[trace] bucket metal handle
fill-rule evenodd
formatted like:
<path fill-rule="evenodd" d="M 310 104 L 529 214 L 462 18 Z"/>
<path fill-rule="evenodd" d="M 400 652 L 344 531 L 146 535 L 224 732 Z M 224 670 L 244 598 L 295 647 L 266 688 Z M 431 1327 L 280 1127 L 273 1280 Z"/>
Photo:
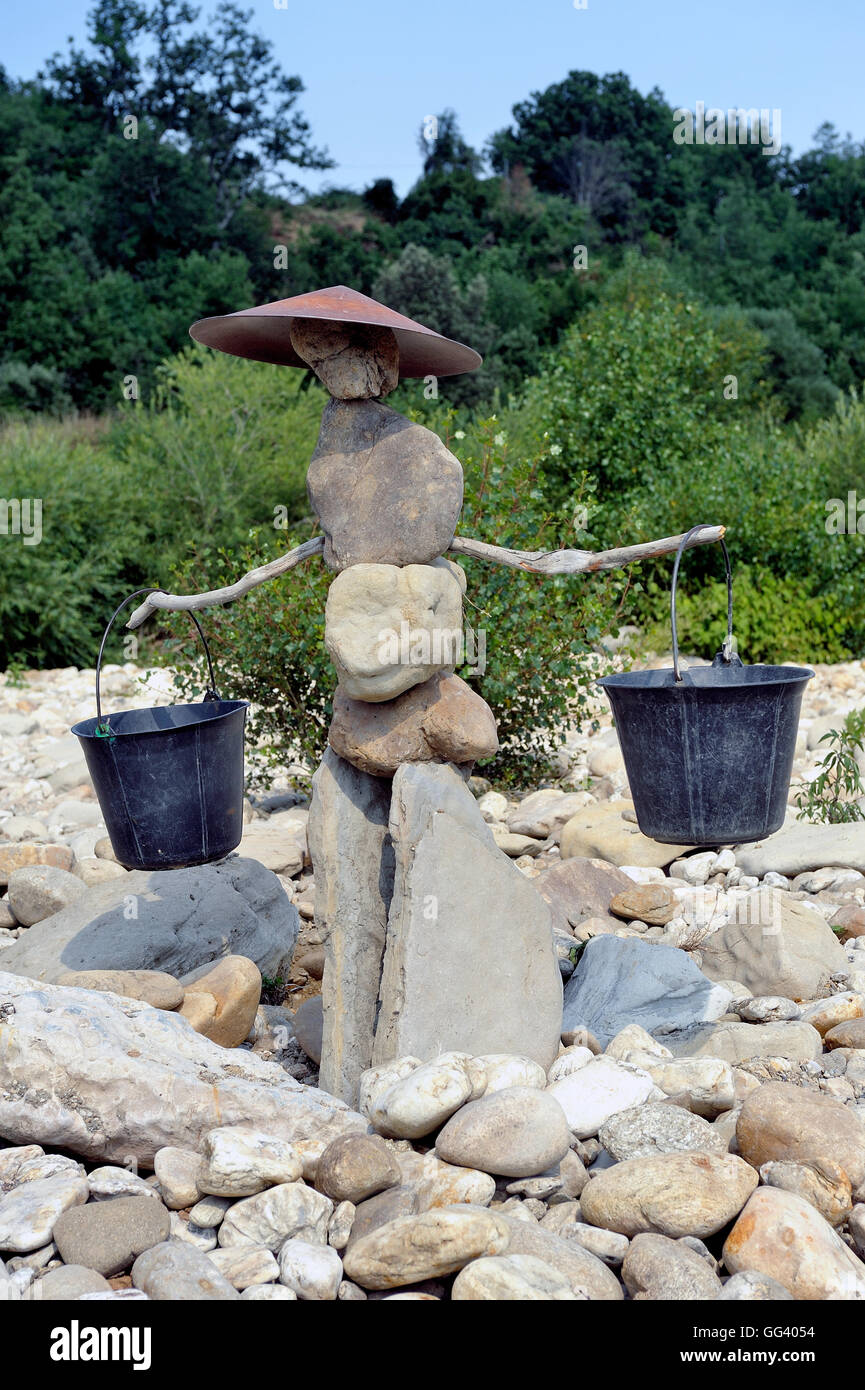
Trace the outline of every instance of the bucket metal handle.
<path fill-rule="evenodd" d="M 160 591 L 157 587 L 138 589 L 131 594 L 116 608 L 107 625 L 102 638 L 97 661 L 96 676 L 96 691 L 97 723 L 95 729 L 97 736 L 110 737 L 111 733 L 108 723 L 102 716 L 100 681 L 104 649 L 113 624 L 120 613 L 134 598 Z M 218 701 L 220 698 L 217 692 L 215 678 L 210 650 L 201 625 L 194 613 L 189 610 L 189 615 L 195 625 L 204 647 L 209 673 L 209 683 L 204 696 L 205 701 Z"/>
<path fill-rule="evenodd" d="M 677 683 L 682 683 L 683 677 L 679 668 L 679 653 L 677 627 L 676 594 L 679 569 L 683 552 L 692 537 L 706 527 L 702 522 L 684 534 L 677 549 L 673 570 L 671 596 L 671 624 L 674 678 Z M 719 542 L 723 551 L 725 563 L 728 599 L 727 604 L 727 633 L 721 652 L 724 662 L 729 664 L 733 657 L 733 611 L 732 574 L 729 553 L 724 539 L 720 538 Z"/>

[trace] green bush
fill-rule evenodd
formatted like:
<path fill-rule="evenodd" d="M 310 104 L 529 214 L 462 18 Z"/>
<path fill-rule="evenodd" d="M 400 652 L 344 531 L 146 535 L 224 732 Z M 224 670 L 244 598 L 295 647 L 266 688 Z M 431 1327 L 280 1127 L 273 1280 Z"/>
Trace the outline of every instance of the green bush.
<path fill-rule="evenodd" d="M 734 634 L 742 661 L 774 664 L 842 661 L 850 654 L 844 642 L 846 622 L 843 607 L 833 595 L 815 596 L 808 593 L 796 578 L 778 577 L 764 567 L 738 566 L 734 572 Z M 678 634 L 680 650 L 711 660 L 719 650 L 726 634 L 727 612 L 727 587 L 724 578 L 692 587 L 681 575 L 677 595 Z M 669 589 L 652 579 L 647 586 L 647 611 L 664 614 L 663 621 L 655 620 L 647 631 L 647 642 L 657 650 L 670 650 Z"/>
<path fill-rule="evenodd" d="M 1 500 L 40 499 L 42 506 L 42 540 L 25 546 L 20 536 L 0 534 L 0 669 L 13 661 L 36 666 L 93 665 L 105 622 L 122 598 L 141 585 L 167 585 L 173 568 L 184 558 L 223 546 L 242 547 L 252 527 L 292 527 L 306 516 L 305 471 L 315 443 L 324 393 L 317 385 L 304 391 L 304 374 L 191 347 L 161 367 L 158 388 L 148 402 L 130 402 L 99 422 L 89 418 L 9 423 L 0 436 Z M 119 657 L 121 637 L 113 637 L 108 657 Z M 163 630 L 152 622 L 148 635 Z"/>

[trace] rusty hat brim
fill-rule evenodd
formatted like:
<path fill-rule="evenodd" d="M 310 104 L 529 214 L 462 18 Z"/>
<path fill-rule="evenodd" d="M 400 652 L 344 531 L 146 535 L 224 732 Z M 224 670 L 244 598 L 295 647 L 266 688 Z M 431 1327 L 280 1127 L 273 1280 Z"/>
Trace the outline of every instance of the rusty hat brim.
<path fill-rule="evenodd" d="M 449 339 L 346 286 L 339 285 L 229 314 L 200 319 L 188 330 L 194 340 L 223 352 L 257 361 L 299 367 L 308 366 L 295 352 L 290 342 L 290 321 L 295 318 L 315 318 L 330 322 L 367 324 L 390 329 L 395 335 L 399 348 L 399 377 L 449 376 L 476 370 L 482 363 L 481 355 L 465 344 Z"/>

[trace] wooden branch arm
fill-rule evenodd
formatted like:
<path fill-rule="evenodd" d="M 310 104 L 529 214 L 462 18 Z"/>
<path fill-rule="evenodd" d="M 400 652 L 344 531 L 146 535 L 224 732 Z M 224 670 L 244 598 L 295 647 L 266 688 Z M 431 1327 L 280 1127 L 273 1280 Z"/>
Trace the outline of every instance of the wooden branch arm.
<path fill-rule="evenodd" d="M 539 574 L 586 573 L 621 567 L 636 561 L 676 551 L 682 539 L 682 534 L 632 546 L 597 552 L 573 550 L 543 551 L 520 551 L 499 547 L 468 537 L 456 536 L 449 548 L 451 552 Z M 126 625 L 129 630 L 137 628 L 158 610 L 184 611 L 226 604 L 244 595 L 253 588 L 286 572 L 302 561 L 322 553 L 325 539 L 319 536 L 304 543 L 275 560 L 254 569 L 230 586 L 194 595 L 175 595 L 156 590 L 133 612 Z M 718 542 L 725 533 L 724 526 L 704 527 L 692 537 L 688 547 Z"/>
<path fill-rule="evenodd" d="M 456 536 L 449 548 L 450 552 L 544 575 L 594 572 L 622 567 L 633 562 L 676 551 L 683 538 L 678 535 L 640 544 L 598 552 L 574 550 L 560 550 L 552 552 L 515 550 L 499 547 L 468 537 Z M 725 526 L 707 526 L 695 534 L 688 543 L 688 547 L 718 542 L 725 535 Z"/>
<path fill-rule="evenodd" d="M 230 586 L 193 595 L 178 595 L 157 591 L 147 596 L 143 603 L 133 612 L 126 625 L 130 629 L 136 629 L 157 610 L 183 611 L 226 604 L 246 594 L 249 590 L 286 572 L 302 561 L 322 553 L 325 539 L 319 536 L 307 541 L 277 559 L 252 570 Z"/>

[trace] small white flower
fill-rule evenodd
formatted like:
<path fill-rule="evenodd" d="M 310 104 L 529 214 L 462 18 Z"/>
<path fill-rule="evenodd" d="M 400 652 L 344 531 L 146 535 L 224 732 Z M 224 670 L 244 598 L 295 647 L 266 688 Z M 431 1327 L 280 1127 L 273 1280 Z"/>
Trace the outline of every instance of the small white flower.
<path fill-rule="evenodd" d="M 498 447 L 504 447 L 506 440 L 506 434 L 503 432 L 499 432 L 494 437 L 494 444 Z"/>
<path fill-rule="evenodd" d="M 461 430 L 456 430 L 454 434 L 454 439 L 461 440 L 465 438 L 465 431 Z"/>
<path fill-rule="evenodd" d="M 549 450 L 550 454 L 553 456 L 559 456 L 562 452 L 562 447 L 557 444 L 551 444 Z"/>

